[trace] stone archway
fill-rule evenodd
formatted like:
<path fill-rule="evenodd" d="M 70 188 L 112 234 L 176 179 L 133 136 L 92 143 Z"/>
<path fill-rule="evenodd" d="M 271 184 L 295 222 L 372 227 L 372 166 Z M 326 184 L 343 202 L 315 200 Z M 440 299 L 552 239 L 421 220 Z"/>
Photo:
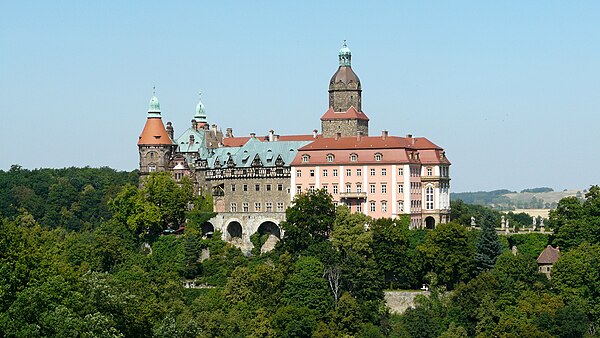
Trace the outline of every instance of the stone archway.
<path fill-rule="evenodd" d="M 261 223 L 256 232 L 260 235 L 260 249 L 261 253 L 264 253 L 273 250 L 281 238 L 281 230 L 277 224 L 271 221 L 266 221 Z"/>
<path fill-rule="evenodd" d="M 212 237 L 212 236 L 214 233 L 214 226 L 213 224 L 209 222 L 206 222 L 202 224 L 201 228 L 202 234 L 203 236 Z"/>
<path fill-rule="evenodd" d="M 228 238 L 232 239 L 237 238 L 241 239 L 242 237 L 242 227 L 240 223 L 236 221 L 231 221 L 227 226 L 227 232 Z"/>
<path fill-rule="evenodd" d="M 261 223 L 257 230 L 257 232 L 261 234 L 262 235 L 268 234 L 272 234 L 273 235 L 279 239 L 281 239 L 281 231 L 278 225 L 275 223 L 271 221 L 266 221 L 262 223 Z"/>
<path fill-rule="evenodd" d="M 429 216 L 425 218 L 425 224 L 427 229 L 435 229 L 435 219 L 431 216 Z"/>

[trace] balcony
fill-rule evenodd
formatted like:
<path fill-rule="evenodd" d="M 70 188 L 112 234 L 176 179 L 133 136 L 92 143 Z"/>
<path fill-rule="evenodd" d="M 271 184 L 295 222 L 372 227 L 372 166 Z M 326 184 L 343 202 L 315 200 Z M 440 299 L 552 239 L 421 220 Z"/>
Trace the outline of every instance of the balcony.
<path fill-rule="evenodd" d="M 367 195 L 367 193 L 365 192 L 344 192 L 340 193 L 340 198 L 343 199 L 366 199 Z"/>

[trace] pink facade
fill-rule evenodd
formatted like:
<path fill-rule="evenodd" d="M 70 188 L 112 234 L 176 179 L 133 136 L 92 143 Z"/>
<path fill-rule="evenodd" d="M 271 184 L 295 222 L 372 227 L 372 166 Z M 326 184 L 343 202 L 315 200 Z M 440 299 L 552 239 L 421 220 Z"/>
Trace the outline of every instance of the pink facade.
<path fill-rule="evenodd" d="M 346 205 L 354 212 L 361 212 L 374 218 L 388 217 L 394 218 L 402 214 L 410 214 L 412 227 L 433 227 L 438 223 L 448 221 L 449 201 L 449 162 L 445 157 L 443 150 L 424 138 L 400 137 L 390 137 L 384 132 L 381 137 L 340 137 L 319 139 L 300 149 L 292 165 L 291 190 L 291 199 L 299 192 L 315 189 L 326 189 L 337 203 Z"/>

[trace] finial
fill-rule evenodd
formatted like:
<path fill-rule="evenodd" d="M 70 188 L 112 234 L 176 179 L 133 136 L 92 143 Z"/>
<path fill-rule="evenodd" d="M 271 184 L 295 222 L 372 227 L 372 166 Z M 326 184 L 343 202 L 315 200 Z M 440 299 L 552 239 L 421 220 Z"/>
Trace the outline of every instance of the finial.
<path fill-rule="evenodd" d="M 157 87 L 153 86 L 153 96 L 155 96 L 155 88 Z"/>

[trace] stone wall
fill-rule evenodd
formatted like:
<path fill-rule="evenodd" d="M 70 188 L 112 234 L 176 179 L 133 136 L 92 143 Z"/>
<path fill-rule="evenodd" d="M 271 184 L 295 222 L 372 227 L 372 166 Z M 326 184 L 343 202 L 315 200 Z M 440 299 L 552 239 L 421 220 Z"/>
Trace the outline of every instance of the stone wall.
<path fill-rule="evenodd" d="M 414 308 L 415 304 L 415 298 L 419 295 L 423 295 L 428 296 L 430 292 L 426 291 L 411 290 L 411 291 L 384 291 L 385 300 L 387 305 L 390 309 L 391 313 L 401 314 L 405 312 L 410 307 Z"/>
<path fill-rule="evenodd" d="M 337 133 L 341 133 L 341 137 L 357 137 L 358 131 L 362 132 L 364 136 L 368 136 L 368 121 L 363 120 L 351 119 L 340 119 L 338 120 L 322 120 L 322 131 L 323 137 L 331 138 L 336 136 Z"/>

